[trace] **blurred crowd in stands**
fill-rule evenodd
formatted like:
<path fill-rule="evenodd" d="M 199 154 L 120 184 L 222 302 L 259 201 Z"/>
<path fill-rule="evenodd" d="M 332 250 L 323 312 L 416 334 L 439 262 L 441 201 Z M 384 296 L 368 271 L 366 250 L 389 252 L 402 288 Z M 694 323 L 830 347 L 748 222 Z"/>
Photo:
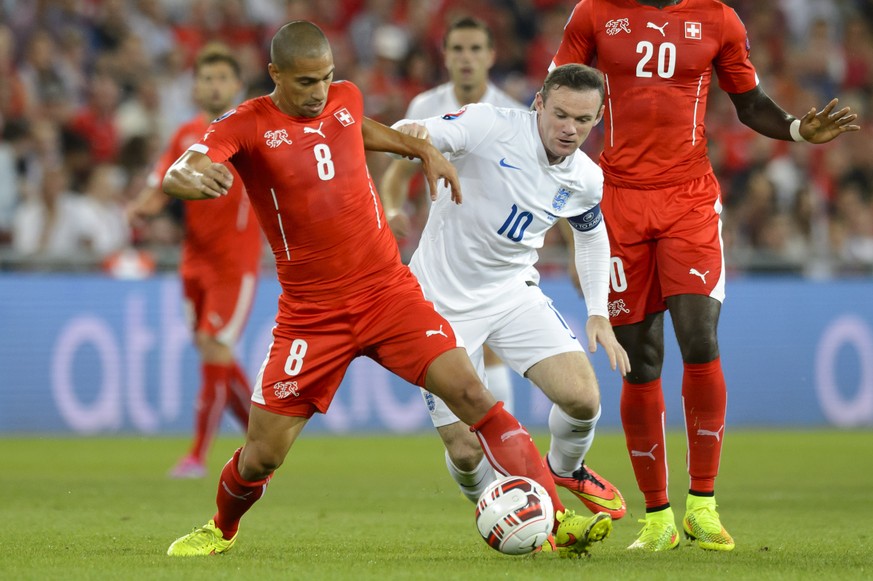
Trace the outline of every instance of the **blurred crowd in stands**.
<path fill-rule="evenodd" d="M 419 92 L 446 80 L 440 45 L 446 23 L 466 14 L 485 20 L 495 32 L 497 59 L 491 78 L 521 102 L 530 102 L 544 77 L 574 2 L 561 0 L 0 0 L 0 269 L 89 269 L 124 256 L 132 248 L 148 250 L 160 267 L 172 268 L 183 232 L 179 206 L 173 203 L 165 214 L 147 223 L 128 224 L 124 208 L 142 187 L 153 162 L 175 127 L 196 114 L 191 98 L 193 57 L 206 42 L 218 40 L 230 46 L 242 63 L 247 91 L 240 99 L 273 90 L 266 69 L 270 39 L 279 26 L 291 20 L 308 19 L 325 29 L 334 49 L 337 79 L 351 79 L 363 90 L 367 115 L 389 124 L 403 117 L 409 100 Z M 817 276 L 873 273 L 873 129 L 867 123 L 873 110 L 873 0 L 729 0 L 749 29 L 753 60 L 765 90 L 788 111 L 799 116 L 836 96 L 859 113 L 862 130 L 821 147 L 764 139 L 740 124 L 726 95 L 713 86 L 707 120 L 710 153 L 724 191 L 724 235 L 728 265 L 734 272 L 781 271 Z M 562 242 L 555 237 L 540 254 L 545 271 L 561 272 L 567 258 Z M 389 159 L 380 153 L 369 156 L 376 184 Z M 584 147 L 595 158 L 603 139 L 601 127 Z M 412 190 L 410 204 L 421 197 Z"/>

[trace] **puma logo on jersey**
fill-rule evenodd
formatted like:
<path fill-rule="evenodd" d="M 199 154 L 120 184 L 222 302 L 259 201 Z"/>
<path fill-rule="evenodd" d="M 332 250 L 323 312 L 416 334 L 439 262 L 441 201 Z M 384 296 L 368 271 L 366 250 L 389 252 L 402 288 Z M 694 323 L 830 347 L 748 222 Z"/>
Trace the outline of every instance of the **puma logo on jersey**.
<path fill-rule="evenodd" d="M 628 18 L 623 18 L 619 19 L 614 19 L 607 22 L 605 26 L 607 35 L 613 36 L 623 31 L 627 33 L 631 32 Z"/>
<path fill-rule="evenodd" d="M 426 337 L 429 337 L 437 335 L 441 335 L 447 338 L 448 338 L 446 334 L 443 330 L 442 324 L 438 330 L 426 330 Z"/>
<path fill-rule="evenodd" d="M 326 138 L 325 134 L 321 131 L 323 124 L 323 120 L 318 127 L 319 128 L 305 127 L 303 129 L 304 134 L 319 134 L 322 138 Z"/>
<path fill-rule="evenodd" d="M 654 450 L 657 448 L 658 444 L 656 444 L 648 451 L 631 450 L 631 457 L 646 457 L 651 458 L 654 462 L 656 459 L 654 455 Z"/>
<path fill-rule="evenodd" d="M 723 424 L 717 431 L 713 431 L 702 429 L 697 429 L 697 436 L 707 436 L 714 437 L 717 442 L 720 442 L 721 432 L 725 429 Z"/>
<path fill-rule="evenodd" d="M 689 272 L 689 274 L 700 277 L 703 283 L 706 284 L 706 276 L 710 271 L 707 270 L 706 272 L 702 273 L 697 270 L 698 269 L 692 268 L 691 268 Z"/>
<path fill-rule="evenodd" d="M 655 24 L 651 22 L 647 22 L 647 28 L 654 29 L 658 30 L 662 35 L 664 38 L 666 35 L 664 29 L 669 23 L 666 23 L 660 27 Z"/>
<path fill-rule="evenodd" d="M 269 130 L 265 132 L 264 136 L 266 139 L 267 146 L 271 148 L 276 148 L 284 143 L 289 145 L 293 144 L 292 140 L 288 136 L 286 129 L 280 129 L 278 130 Z"/>

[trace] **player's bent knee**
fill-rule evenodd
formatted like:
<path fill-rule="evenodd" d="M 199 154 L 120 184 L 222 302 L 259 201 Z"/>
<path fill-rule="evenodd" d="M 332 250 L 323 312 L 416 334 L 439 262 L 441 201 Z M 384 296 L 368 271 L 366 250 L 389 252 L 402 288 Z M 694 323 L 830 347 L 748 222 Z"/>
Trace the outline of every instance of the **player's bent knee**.
<path fill-rule="evenodd" d="M 239 472 L 243 479 L 250 482 L 260 481 L 268 477 L 276 471 L 283 463 L 284 457 L 271 450 L 266 449 L 262 447 L 248 445 L 243 448 L 240 458 Z"/>
<path fill-rule="evenodd" d="M 558 404 L 562 411 L 572 418 L 582 420 L 587 420 L 593 418 L 597 413 L 600 408 L 600 401 L 599 394 L 593 394 L 595 397 L 587 397 L 581 398 L 575 401 L 566 402 L 565 404 Z"/>

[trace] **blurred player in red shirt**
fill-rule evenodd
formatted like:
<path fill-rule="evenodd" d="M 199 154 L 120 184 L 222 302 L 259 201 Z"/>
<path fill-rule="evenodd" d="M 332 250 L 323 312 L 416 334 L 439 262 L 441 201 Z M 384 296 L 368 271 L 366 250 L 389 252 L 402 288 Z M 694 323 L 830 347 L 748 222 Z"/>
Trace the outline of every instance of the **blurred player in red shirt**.
<path fill-rule="evenodd" d="M 248 424 L 251 390 L 245 373 L 235 359 L 234 348 L 248 318 L 254 297 L 262 248 L 262 235 L 242 181 L 237 178 L 225 197 L 206 203 L 193 201 L 185 202 L 185 237 L 182 249 L 180 272 L 186 303 L 201 361 L 202 382 L 196 405 L 194 441 L 189 451 L 169 473 L 173 478 L 198 478 L 206 475 L 205 457 L 219 426 L 223 410 L 227 407 L 245 428 Z M 208 46 L 199 54 L 195 64 L 195 99 L 203 112 L 177 130 L 150 177 L 148 184 L 128 211 L 132 221 L 158 214 L 170 199 L 160 190 L 160 182 L 167 170 L 190 146 L 203 138 L 212 120 L 229 110 L 242 89 L 239 64 L 227 50 L 217 46 Z"/>
<path fill-rule="evenodd" d="M 622 381 L 621 416 L 633 469 L 646 503 L 646 524 L 637 540 L 628 548 L 655 551 L 677 547 L 678 533 L 667 493 L 667 469 L 664 434 L 665 408 L 660 378 L 664 355 L 663 312 L 669 308 L 684 364 L 682 395 L 687 433 L 690 482 L 682 528 L 705 549 L 730 551 L 735 543 L 721 524 L 714 497 L 714 483 L 718 469 L 725 426 L 726 390 L 717 341 L 717 325 L 724 294 L 724 262 L 721 238 L 720 191 L 707 156 L 704 116 L 713 69 L 721 88 L 730 95 L 740 120 L 755 131 L 775 139 L 823 143 L 860 128 L 852 123 L 857 117 L 847 108 L 836 110 L 836 99 L 819 112 L 814 108 L 799 119 L 783 111 L 761 88 L 749 58 L 750 50 L 745 28 L 734 11 L 717 0 L 581 0 L 567 23 L 553 66 L 574 62 L 596 65 L 604 74 L 606 83 L 605 143 L 600 162 L 605 175 L 602 209 L 607 224 L 613 264 L 609 302 L 610 317 L 618 338 L 629 354 L 632 371 Z"/>
<path fill-rule="evenodd" d="M 363 97 L 356 86 L 347 81 L 333 82 L 334 67 L 331 49 L 322 31 L 310 22 L 296 21 L 283 26 L 272 39 L 269 72 L 276 87 L 271 94 L 252 99 L 214 121 L 202 139 L 173 164 L 162 183 L 165 193 L 184 199 L 204 199 L 224 196 L 236 180 L 224 162 L 230 161 L 238 171 L 276 259 L 277 273 L 282 289 L 272 344 L 254 384 L 250 420 L 245 442 L 222 470 L 216 500 L 218 511 L 207 524 L 176 540 L 167 551 L 172 557 L 223 553 L 233 547 L 241 518 L 262 495 L 273 473 L 281 464 L 310 417 L 326 412 L 352 359 L 365 354 L 404 379 L 440 396 L 455 414 L 476 432 L 486 456 L 499 473 L 528 476 L 545 486 L 556 507 L 554 543 L 572 553 L 585 553 L 590 543 L 604 538 L 609 531 L 594 527 L 596 517 L 584 518 L 564 509 L 548 471 L 527 431 L 487 392 L 448 322 L 425 300 L 417 280 L 403 263 L 365 162 L 365 149 L 419 158 L 432 192 L 438 179 L 446 179 L 456 202 L 461 200 L 457 174 L 451 164 L 427 141 L 403 135 L 363 116 Z"/>

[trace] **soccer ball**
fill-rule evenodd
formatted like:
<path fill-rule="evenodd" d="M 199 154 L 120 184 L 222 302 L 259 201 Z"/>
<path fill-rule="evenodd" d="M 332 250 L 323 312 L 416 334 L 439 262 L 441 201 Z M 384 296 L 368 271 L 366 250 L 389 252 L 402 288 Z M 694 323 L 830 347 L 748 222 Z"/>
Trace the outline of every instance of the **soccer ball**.
<path fill-rule="evenodd" d="M 476 508 L 476 522 L 479 532 L 488 545 L 504 554 L 513 555 L 521 555 L 530 553 L 545 543 L 552 529 L 554 514 L 553 504 L 545 488 L 534 481 L 520 476 L 510 476 L 500 478 L 487 487 L 479 498 Z"/>

